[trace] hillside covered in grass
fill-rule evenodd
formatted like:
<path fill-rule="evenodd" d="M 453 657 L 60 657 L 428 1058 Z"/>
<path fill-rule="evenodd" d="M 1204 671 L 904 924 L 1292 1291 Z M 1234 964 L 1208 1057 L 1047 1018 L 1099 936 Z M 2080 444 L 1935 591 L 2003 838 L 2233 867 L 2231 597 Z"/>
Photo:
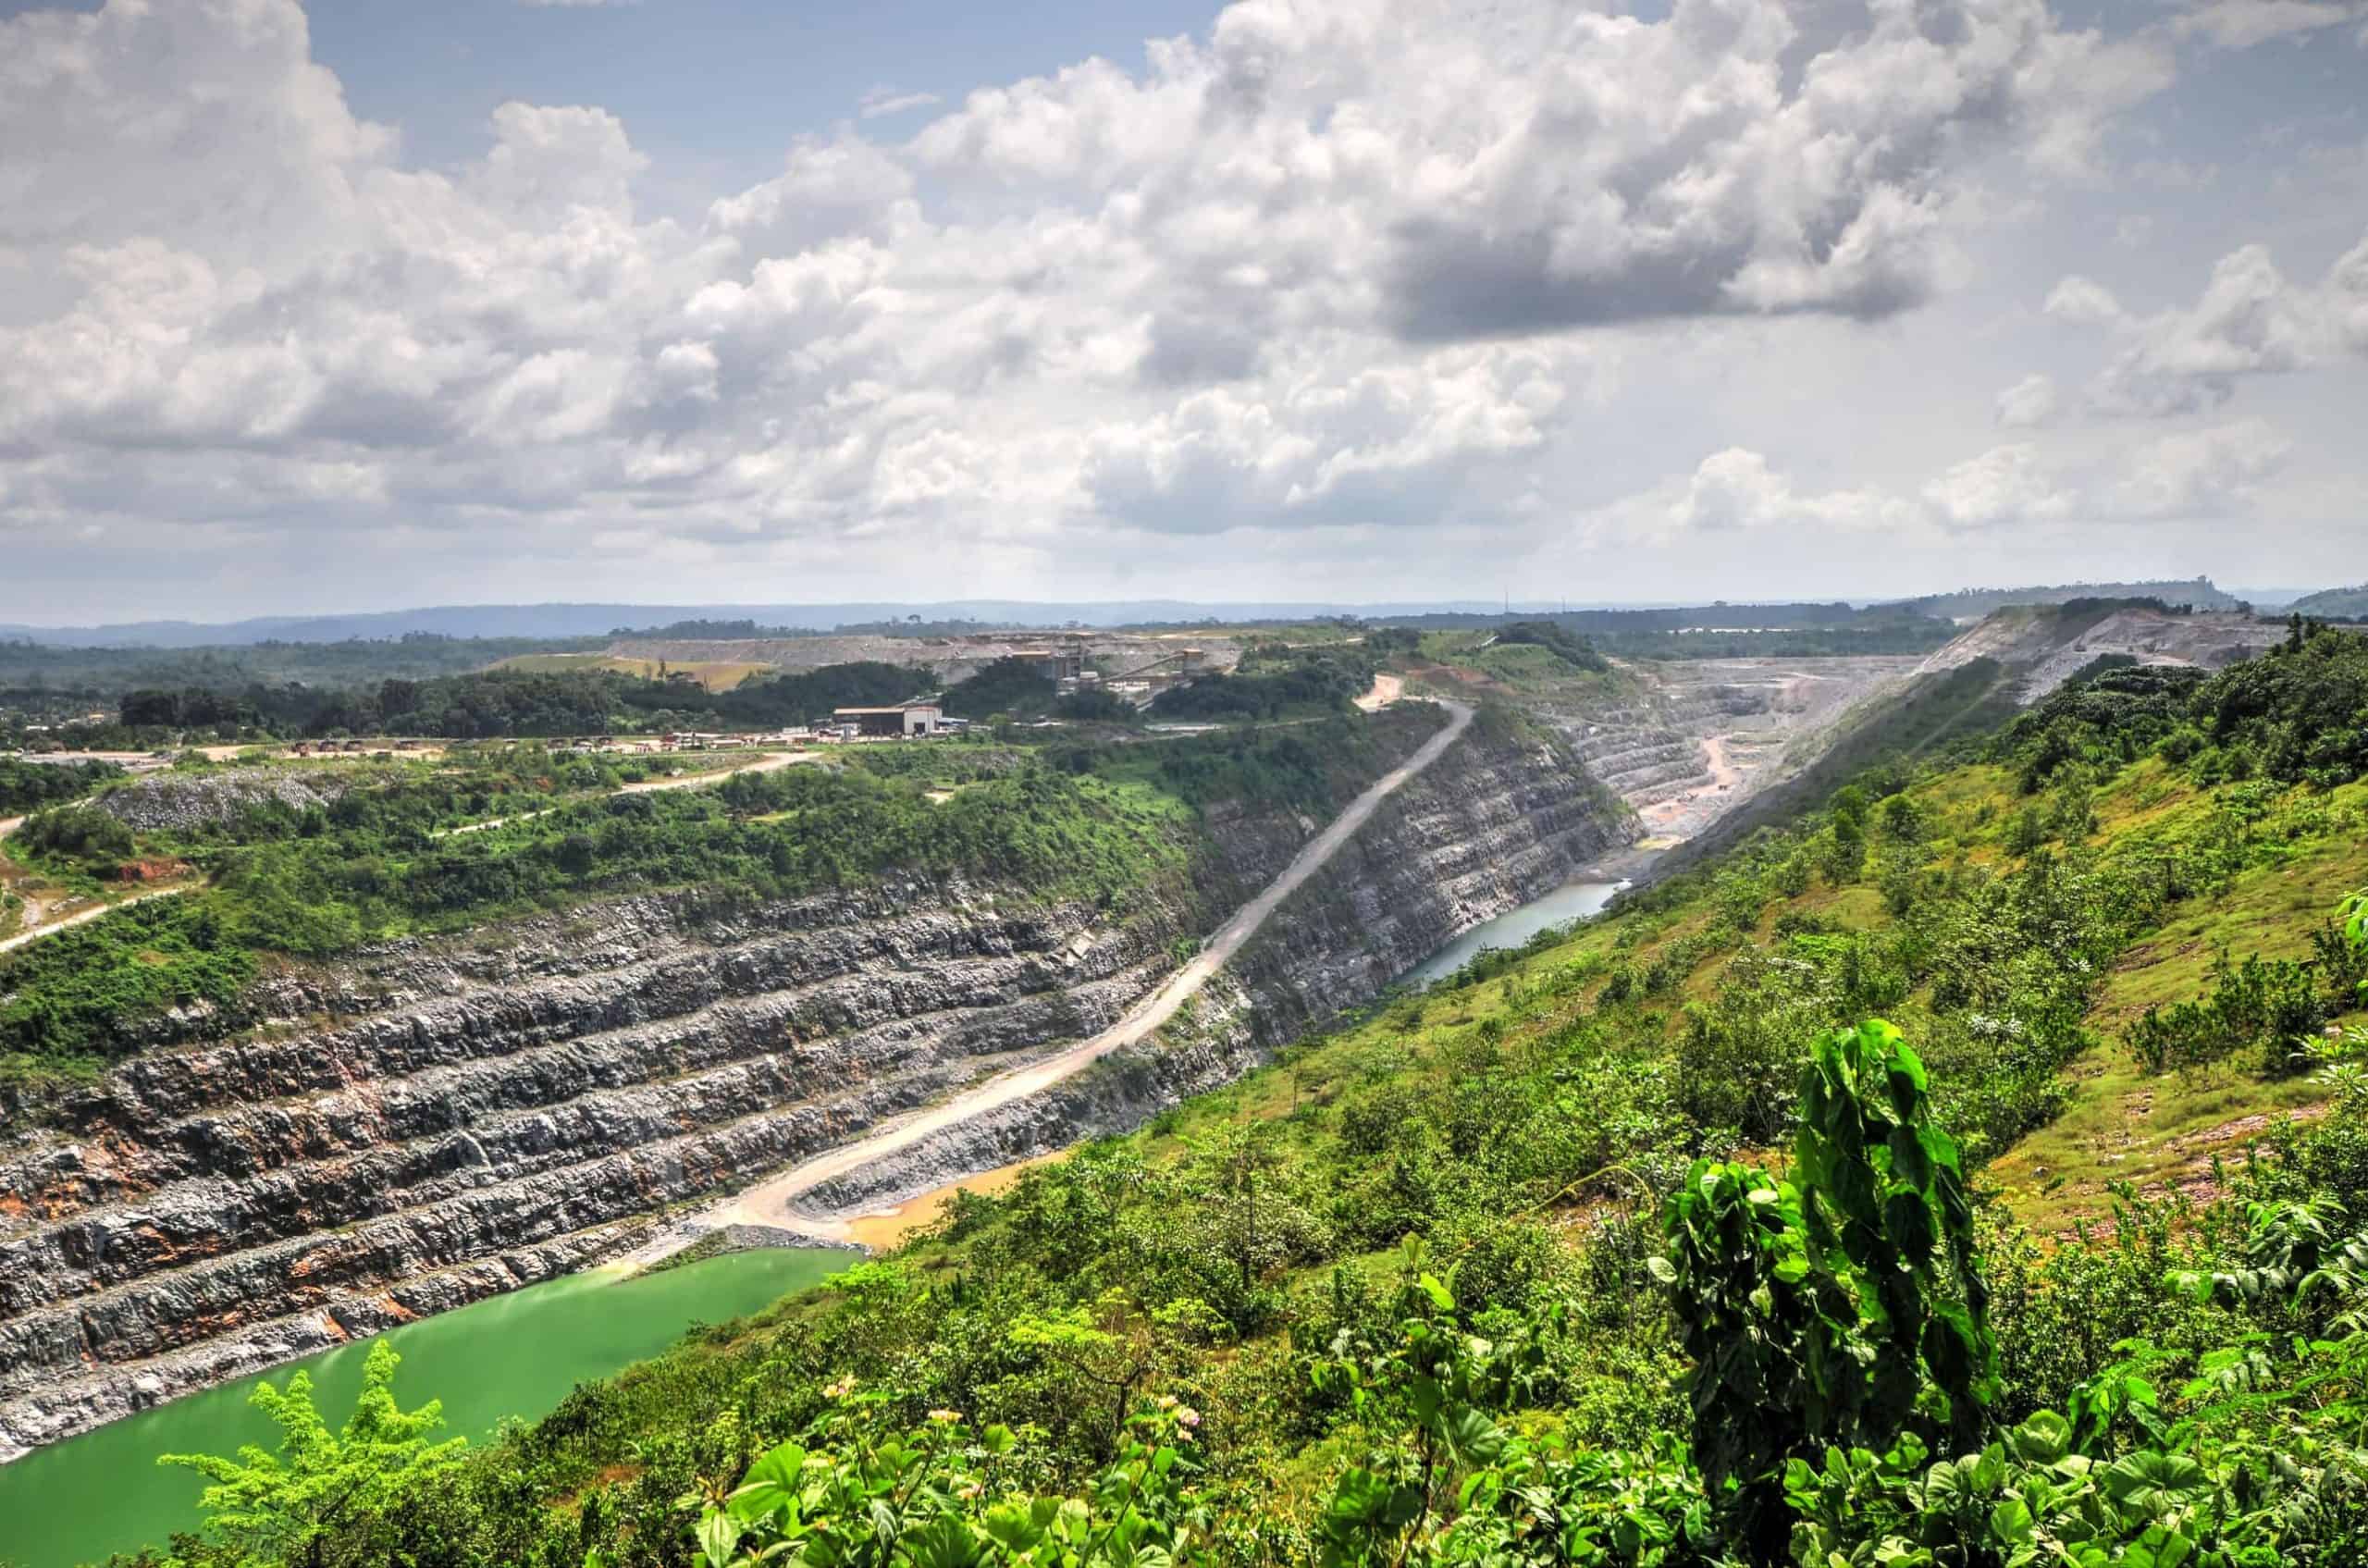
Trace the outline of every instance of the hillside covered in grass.
<path fill-rule="evenodd" d="M 425 1433 L 341 1454 L 376 1479 L 365 1505 L 327 1510 L 285 1473 L 254 1473 L 184 1562 L 490 1563 L 1469 1563 L 1930 1565 L 2356 1563 L 2368 1532 L 2368 1033 L 2356 1027 L 2368 965 L 2368 639 L 2324 631 L 2226 673 L 2099 667 L 1997 732 L 1855 778 L 1808 812 L 1617 907 L 1290 1048 L 1263 1072 L 953 1206 L 931 1235 L 746 1321 L 717 1327 L 474 1454 L 428 1451 Z"/>

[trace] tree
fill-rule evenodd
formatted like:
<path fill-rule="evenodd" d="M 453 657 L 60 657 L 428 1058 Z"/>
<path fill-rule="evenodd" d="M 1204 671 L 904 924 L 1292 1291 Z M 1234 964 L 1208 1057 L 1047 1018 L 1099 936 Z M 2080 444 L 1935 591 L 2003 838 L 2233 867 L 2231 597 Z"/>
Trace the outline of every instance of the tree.
<path fill-rule="evenodd" d="M 1782 1481 L 1788 1461 L 1818 1462 L 1829 1447 L 1888 1450 L 1904 1432 L 1943 1452 L 1973 1451 L 1986 1434 L 1994 1355 L 1987 1321 L 1987 1293 L 1973 1250 L 1971 1213 L 1955 1145 L 1930 1117 L 1924 1068 L 1893 1026 L 1877 1019 L 1819 1039 L 1802 1074 L 1793 1181 L 1781 1181 L 1743 1164 L 1697 1161 L 1664 1212 L 1668 1255 L 1652 1260 L 1653 1272 L 1668 1285 L 1693 1369 L 1686 1379 L 1695 1419 L 1692 1452 L 1737 1549 L 1756 1563 L 1783 1561 L 1790 1525 Z"/>
<path fill-rule="evenodd" d="M 1263 1121 L 1220 1126 L 1194 1147 L 1200 1163 L 1215 1181 L 1212 1198 L 1225 1249 L 1238 1271 L 1240 1288 L 1246 1302 L 1260 1266 L 1261 1240 L 1258 1216 L 1258 1190 L 1261 1178 L 1276 1170 L 1281 1162 L 1273 1146 L 1272 1124 Z"/>
<path fill-rule="evenodd" d="M 1024 717 L 1040 713 L 1052 705 L 1057 694 L 1056 683 L 1042 673 L 1036 661 L 1007 655 L 989 662 L 969 678 L 946 688 L 942 700 L 944 712 L 956 716 L 980 720 L 1002 712 Z"/>
<path fill-rule="evenodd" d="M 427 1435 L 443 1424 L 439 1401 L 405 1414 L 396 1406 L 390 1385 L 401 1357 L 381 1339 L 370 1349 L 355 1409 L 340 1432 L 331 1433 L 314 1407 L 309 1374 L 298 1370 L 282 1389 L 259 1383 L 250 1401 L 281 1429 L 278 1454 L 247 1444 L 232 1458 L 203 1454 L 166 1454 L 158 1463 L 195 1469 L 211 1482 L 198 1500 L 208 1528 L 245 1560 L 322 1568 L 327 1541 L 367 1539 L 399 1500 L 457 1465 L 464 1437 L 430 1444 Z"/>

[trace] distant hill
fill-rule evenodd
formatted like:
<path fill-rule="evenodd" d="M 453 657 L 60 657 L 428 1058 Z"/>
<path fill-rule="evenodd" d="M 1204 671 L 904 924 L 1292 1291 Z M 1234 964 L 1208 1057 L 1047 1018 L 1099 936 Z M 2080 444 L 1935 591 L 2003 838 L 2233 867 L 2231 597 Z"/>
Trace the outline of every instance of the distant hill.
<path fill-rule="evenodd" d="M 1220 620 L 1286 620 L 1352 613 L 1371 615 L 1449 610 L 1494 611 L 1497 605 L 1463 601 L 1365 606 L 1314 601 L 1211 604 L 1160 599 L 1062 602 L 976 599 L 925 603 L 849 602 L 841 603 L 688 605 L 603 603 L 450 606 L 348 614 L 263 617 L 219 623 L 160 621 L 57 627 L 0 623 L 0 639 L 32 641 L 49 646 L 180 648 L 244 646 L 269 641 L 320 643 L 397 638 L 413 633 L 459 637 L 580 638 L 687 622 L 748 622 L 766 628 L 819 632 L 894 623 L 971 622 L 995 627 L 1058 626 L 1070 622 L 1106 626 Z"/>
<path fill-rule="evenodd" d="M 2004 588 L 1965 589 L 1903 601 L 1900 607 L 1917 614 L 1956 621 L 1977 620 L 2004 607 L 2060 604 L 2077 599 L 2157 599 L 2166 605 L 2221 611 L 2238 609 L 2240 600 L 2215 586 L 2206 576 L 2189 580 L 2090 583 Z"/>
<path fill-rule="evenodd" d="M 2368 618 L 2368 583 L 2354 586 L 2325 589 L 2299 598 L 2285 607 L 2291 612 L 2331 619 L 2352 619 Z"/>
<path fill-rule="evenodd" d="M 1335 601 L 1210 603 L 1161 599 L 1054 602 L 966 599 L 920 603 L 863 602 L 691 605 L 605 603 L 449 606 L 347 614 L 262 617 L 226 623 L 153 621 L 59 627 L 0 623 L 0 641 L 29 641 L 51 647 L 170 648 L 249 646 L 265 642 L 314 644 L 391 639 L 414 635 L 471 638 L 570 639 L 608 636 L 622 630 L 653 635 L 679 624 L 745 623 L 750 635 L 902 630 L 927 633 L 956 625 L 991 629 L 1057 627 L 1071 623 L 1106 627 L 1298 620 L 1350 615 L 1375 620 L 1448 615 L 1469 624 L 1502 616 L 1501 603 L 1462 600 L 1356 604 Z M 1553 606 L 1514 601 L 1512 611 L 1529 614 L 1548 613 Z M 1818 606 L 1832 619 L 1850 619 L 1848 605 Z M 1708 611 L 1667 611 L 1680 621 Z M 1745 607 L 1720 607 L 1731 620 Z M 1755 612 L 1744 618 L 1757 624 L 1766 618 Z"/>

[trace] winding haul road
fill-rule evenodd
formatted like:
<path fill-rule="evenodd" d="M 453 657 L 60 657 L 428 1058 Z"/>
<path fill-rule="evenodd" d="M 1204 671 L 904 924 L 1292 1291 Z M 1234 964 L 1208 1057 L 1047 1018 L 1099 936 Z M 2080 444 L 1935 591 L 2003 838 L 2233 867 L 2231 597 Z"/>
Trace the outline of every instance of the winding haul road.
<path fill-rule="evenodd" d="M 1375 781 L 1300 851 L 1273 881 L 1227 921 L 1190 961 L 1110 1028 L 1054 1056 L 998 1075 L 939 1105 L 894 1120 L 869 1135 L 790 1168 L 712 1208 L 627 1262 L 648 1263 L 714 1228 L 739 1223 L 763 1225 L 838 1240 L 849 1238 L 845 1218 L 810 1216 L 795 1209 L 796 1200 L 821 1183 L 902 1150 L 978 1116 L 1050 1088 L 1121 1047 L 1142 1040 L 1167 1023 L 1255 934 L 1276 909 L 1355 835 L 1384 800 L 1427 769 L 1460 739 L 1474 717 L 1472 707 L 1443 700 L 1449 721 L 1399 766 Z M 687 788 L 719 783 L 734 772 L 769 771 L 813 759 L 815 753 L 775 753 L 742 768 L 623 786 L 625 793 Z M 98 907 L 0 942 L 0 952 L 136 901 L 130 899 Z M 0 820 L 0 837 L 14 830 L 24 819 Z M 1399 693 L 1378 685 L 1372 697 L 1385 703 Z M 500 825 L 500 820 L 451 831 L 478 831 Z M 180 889 L 159 889 L 139 897 L 164 896 Z"/>
<path fill-rule="evenodd" d="M 906 1149 L 967 1120 L 1055 1085 L 1118 1048 L 1141 1040 L 1164 1025 L 1222 969 L 1286 899 L 1338 851 L 1392 793 L 1426 770 L 1460 738 L 1474 714 L 1469 706 L 1445 701 L 1450 721 L 1402 763 L 1370 785 L 1296 856 L 1267 887 L 1240 910 L 1187 964 L 1113 1026 L 1060 1054 L 993 1078 L 939 1105 L 891 1122 L 877 1131 L 798 1165 L 705 1212 L 682 1230 L 630 1261 L 647 1263 L 711 1229 L 740 1223 L 765 1226 L 839 1241 L 852 1239 L 845 1217 L 810 1216 L 796 1209 L 796 1200 L 821 1183 Z"/>

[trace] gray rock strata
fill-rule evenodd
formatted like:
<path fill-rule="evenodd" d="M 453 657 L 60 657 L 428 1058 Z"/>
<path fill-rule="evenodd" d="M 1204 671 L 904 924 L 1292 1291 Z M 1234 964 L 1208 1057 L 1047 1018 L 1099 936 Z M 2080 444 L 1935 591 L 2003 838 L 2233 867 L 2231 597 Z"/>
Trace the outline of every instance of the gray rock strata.
<path fill-rule="evenodd" d="M 283 972 L 259 984 L 235 1018 L 197 1011 L 157 1019 L 145 1049 L 94 1083 L 34 1105 L 42 1125 L 0 1142 L 0 1457 L 346 1340 L 642 1248 L 679 1205 L 711 1198 L 841 1143 L 881 1121 L 1105 1027 L 1160 980 L 1178 949 L 1275 874 L 1318 824 L 1282 814 L 1215 809 L 1195 883 L 1130 902 L 1122 915 L 951 879 L 922 879 L 697 919 L 684 899 L 638 898 Z M 1367 997 L 1462 931 L 1549 888 L 1634 832 L 1628 818 L 1565 751 L 1481 726 L 1388 804 L 1201 997 L 1191 1026 L 816 1195 L 835 1207 L 874 1202 L 1136 1122 L 1160 1105 L 1234 1078 L 1304 1028 Z"/>

